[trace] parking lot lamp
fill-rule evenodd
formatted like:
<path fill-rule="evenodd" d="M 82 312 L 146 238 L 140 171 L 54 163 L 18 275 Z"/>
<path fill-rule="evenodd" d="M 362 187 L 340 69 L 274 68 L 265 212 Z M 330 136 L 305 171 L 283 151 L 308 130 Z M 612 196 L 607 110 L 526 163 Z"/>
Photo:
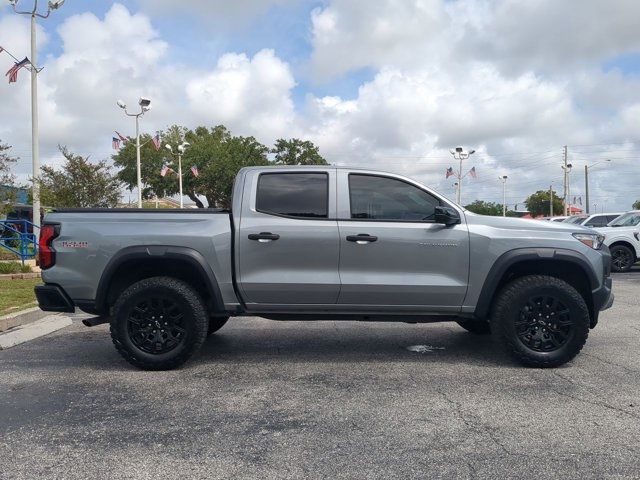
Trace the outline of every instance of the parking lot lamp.
<path fill-rule="evenodd" d="M 36 39 L 36 18 L 40 18 L 44 19 L 48 18 L 51 12 L 63 6 L 64 0 L 57 0 L 48 2 L 47 10 L 45 14 L 38 13 L 38 0 L 34 0 L 33 8 L 31 10 L 23 11 L 16 9 L 20 0 L 8 0 L 16 14 L 23 15 L 29 15 L 31 18 L 31 50 L 30 55 L 31 89 L 32 141 L 32 173 L 33 183 L 32 187 L 33 207 L 33 223 L 37 229 L 40 227 L 40 190 L 39 186 L 40 172 L 39 139 L 38 102 L 38 90 L 37 81 L 40 70 L 38 67 Z"/>
<path fill-rule="evenodd" d="M 590 213 L 589 208 L 589 179 L 588 177 L 589 173 L 589 169 L 592 168 L 597 165 L 606 162 L 611 162 L 611 159 L 606 159 L 595 163 L 591 165 L 585 165 L 584 170 L 585 168 L 585 186 L 586 208 L 586 213 L 588 214 Z M 594 213 L 598 213 L 596 212 L 594 211 Z"/>
<path fill-rule="evenodd" d="M 117 100 L 117 105 L 122 109 L 123 109 L 126 115 L 131 117 L 135 117 L 136 133 L 136 151 L 137 161 L 136 165 L 137 171 L 138 207 L 138 208 L 142 208 L 142 190 L 141 167 L 141 157 L 140 148 L 141 150 L 140 140 L 139 121 L 140 117 L 150 110 L 151 100 L 145 97 L 141 97 L 138 103 L 140 107 L 140 111 L 136 113 L 130 113 L 127 109 L 127 105 L 121 100 Z"/>

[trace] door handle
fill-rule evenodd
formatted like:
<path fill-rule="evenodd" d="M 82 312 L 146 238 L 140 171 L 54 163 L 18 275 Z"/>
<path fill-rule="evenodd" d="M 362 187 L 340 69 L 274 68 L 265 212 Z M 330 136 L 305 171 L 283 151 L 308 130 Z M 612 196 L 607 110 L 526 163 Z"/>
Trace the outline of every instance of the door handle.
<path fill-rule="evenodd" d="M 377 236 L 373 236 L 366 234 L 359 234 L 357 235 L 350 235 L 346 237 L 346 240 L 351 242 L 355 242 L 358 244 L 365 244 L 377 241 L 378 237 Z"/>
<path fill-rule="evenodd" d="M 258 234 L 249 234 L 247 239 L 252 240 L 259 241 L 260 243 L 264 243 L 274 241 L 279 239 L 281 237 L 277 234 L 274 234 L 270 232 L 262 232 Z"/>

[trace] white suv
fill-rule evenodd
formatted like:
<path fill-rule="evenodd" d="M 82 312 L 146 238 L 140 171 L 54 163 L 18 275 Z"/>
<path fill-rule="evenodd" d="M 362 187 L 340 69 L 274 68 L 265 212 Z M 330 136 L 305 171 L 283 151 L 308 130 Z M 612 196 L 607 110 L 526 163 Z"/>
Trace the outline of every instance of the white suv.
<path fill-rule="evenodd" d="M 599 232 L 605 235 L 605 243 L 610 249 L 612 257 L 612 270 L 616 272 L 626 272 L 637 262 L 640 257 L 640 210 L 634 210 L 626 213 L 609 223 L 608 227 L 598 229 Z"/>
<path fill-rule="evenodd" d="M 593 228 L 600 228 L 608 226 L 608 224 L 623 214 L 621 213 L 599 213 L 601 214 L 583 215 L 577 215 L 566 218 L 562 223 L 569 223 L 578 225 L 582 225 L 586 227 Z"/>

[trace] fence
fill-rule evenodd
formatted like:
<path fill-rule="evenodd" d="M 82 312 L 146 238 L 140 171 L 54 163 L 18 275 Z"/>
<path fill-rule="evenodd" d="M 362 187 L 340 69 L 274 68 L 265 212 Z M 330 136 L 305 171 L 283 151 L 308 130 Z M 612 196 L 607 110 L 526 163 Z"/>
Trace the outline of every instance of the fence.
<path fill-rule="evenodd" d="M 4 220 L 0 221 L 0 249 L 5 249 L 19 256 L 22 262 L 28 259 L 33 258 L 37 255 L 38 241 L 38 236 L 37 227 L 31 222 L 27 220 L 15 219 L 10 220 Z"/>

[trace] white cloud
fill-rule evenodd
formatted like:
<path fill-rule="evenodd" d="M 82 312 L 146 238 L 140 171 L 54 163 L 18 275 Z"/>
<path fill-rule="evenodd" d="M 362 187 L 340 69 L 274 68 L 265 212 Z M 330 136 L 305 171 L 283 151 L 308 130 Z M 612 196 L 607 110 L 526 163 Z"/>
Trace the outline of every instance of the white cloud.
<path fill-rule="evenodd" d="M 269 141 L 278 136 L 286 136 L 291 130 L 294 117 L 294 107 L 290 96 L 295 81 L 288 65 L 277 57 L 273 50 L 262 50 L 250 59 L 244 54 L 227 53 L 220 58 L 214 71 L 197 77 L 188 82 L 186 88 L 191 110 L 199 121 L 209 125 L 223 123 L 231 128 L 251 133 L 264 141 Z"/>

